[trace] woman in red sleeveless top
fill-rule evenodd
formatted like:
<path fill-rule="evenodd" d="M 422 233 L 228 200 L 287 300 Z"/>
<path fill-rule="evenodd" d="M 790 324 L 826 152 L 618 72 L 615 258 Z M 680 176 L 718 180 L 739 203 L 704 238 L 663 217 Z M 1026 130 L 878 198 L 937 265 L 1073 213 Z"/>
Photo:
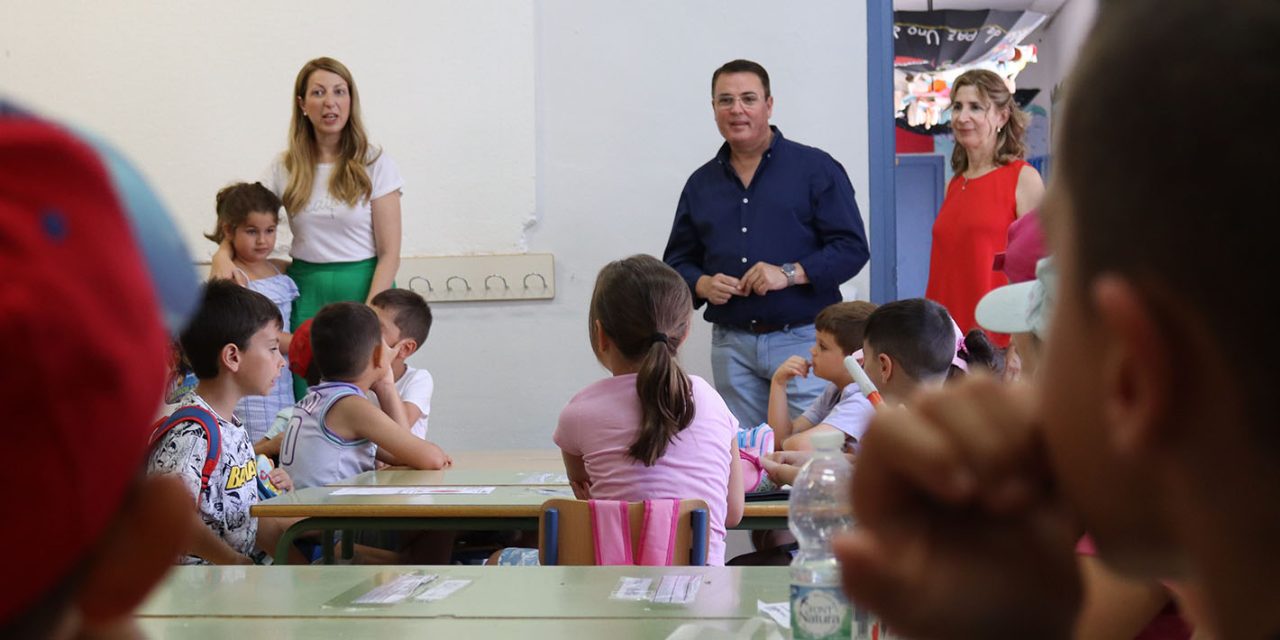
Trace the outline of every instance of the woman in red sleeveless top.
<path fill-rule="evenodd" d="M 1016 219 L 1039 205 L 1045 189 L 1038 171 L 1021 159 L 1026 150 L 1023 139 L 1028 118 L 1013 102 L 1009 87 L 999 75 L 985 70 L 973 70 L 958 76 L 952 87 L 952 127 L 956 143 L 951 160 L 954 174 L 933 227 L 930 269 L 926 297 L 945 306 L 964 332 L 975 328 L 974 311 L 978 301 L 990 290 L 1008 283 L 1003 273 L 992 268 L 995 255 L 1005 250 L 1008 226 Z M 1001 347 L 1007 346 L 1008 336 L 997 335 L 992 338 Z"/>

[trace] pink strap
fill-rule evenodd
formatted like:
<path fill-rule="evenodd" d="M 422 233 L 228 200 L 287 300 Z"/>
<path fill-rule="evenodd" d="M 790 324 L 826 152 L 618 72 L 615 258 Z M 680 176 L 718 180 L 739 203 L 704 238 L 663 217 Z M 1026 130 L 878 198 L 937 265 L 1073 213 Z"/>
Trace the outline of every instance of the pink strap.
<path fill-rule="evenodd" d="M 592 522 L 592 531 L 595 550 L 595 560 L 597 565 L 633 565 L 628 506 L 625 501 L 589 500 L 588 504 Z"/>
<path fill-rule="evenodd" d="M 639 556 L 636 565 L 661 566 L 668 566 L 672 565 L 679 515 L 680 501 L 673 499 L 645 500 L 645 510 Z"/>
<path fill-rule="evenodd" d="M 759 485 L 765 474 L 764 468 L 758 457 L 744 449 L 740 448 L 739 453 L 740 460 L 746 464 L 739 465 L 743 475 L 744 489 L 748 492 L 754 491 Z"/>

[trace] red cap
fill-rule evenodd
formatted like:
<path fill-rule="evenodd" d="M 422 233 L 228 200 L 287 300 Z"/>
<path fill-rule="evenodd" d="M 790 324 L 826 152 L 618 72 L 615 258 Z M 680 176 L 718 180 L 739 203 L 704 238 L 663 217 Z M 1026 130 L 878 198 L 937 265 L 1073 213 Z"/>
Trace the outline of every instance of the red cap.
<path fill-rule="evenodd" d="M 140 474 L 166 377 L 167 338 L 153 283 L 106 165 L 95 150 L 62 129 L 14 112 L 0 103 L 0 349 L 6 364 L 0 368 L 0 425 L 8 454 L 0 468 L 0 511 L 9 521 L 0 530 L 0 549 L 6 549 L 6 579 L 0 582 L 0 624 L 36 604 L 81 562 L 112 523 L 128 491 Z"/>
<path fill-rule="evenodd" d="M 292 335 L 288 356 L 290 370 L 300 377 L 305 378 L 312 359 L 311 335 L 312 319 L 309 318 L 298 326 Z"/>

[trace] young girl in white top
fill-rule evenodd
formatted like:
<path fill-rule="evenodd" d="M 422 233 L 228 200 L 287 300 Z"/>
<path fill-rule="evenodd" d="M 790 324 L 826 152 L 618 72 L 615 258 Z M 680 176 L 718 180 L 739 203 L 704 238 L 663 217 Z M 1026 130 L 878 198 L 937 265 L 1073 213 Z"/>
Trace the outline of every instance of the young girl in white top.
<path fill-rule="evenodd" d="M 723 565 L 725 529 L 741 520 L 744 498 L 737 448 L 737 422 L 713 387 L 700 377 L 685 374 L 677 358 L 677 350 L 689 332 L 692 307 L 689 288 L 677 272 L 652 256 L 639 255 L 605 265 L 598 276 L 589 311 L 589 329 L 594 353 L 613 375 L 584 388 L 563 409 L 553 439 L 563 452 L 568 476 L 578 498 L 636 501 L 657 498 L 703 499 L 711 510 L 708 564 Z"/>
<path fill-rule="evenodd" d="M 229 260 L 222 260 L 211 267 L 210 278 L 230 279 L 265 296 L 273 302 L 281 313 L 284 328 L 289 326 L 292 303 L 300 295 L 293 279 L 281 272 L 288 264 L 270 257 L 276 243 L 276 232 L 279 220 L 280 200 L 260 183 L 235 183 L 220 190 L 216 197 L 217 225 L 214 232 L 205 236 L 220 245 L 220 249 Z M 245 396 L 234 409 L 249 435 L 251 444 L 264 438 L 275 415 L 283 408 L 293 404 L 294 398 L 289 376 L 280 375 L 267 396 Z M 287 355 L 291 337 L 291 333 L 280 332 L 280 352 Z"/>

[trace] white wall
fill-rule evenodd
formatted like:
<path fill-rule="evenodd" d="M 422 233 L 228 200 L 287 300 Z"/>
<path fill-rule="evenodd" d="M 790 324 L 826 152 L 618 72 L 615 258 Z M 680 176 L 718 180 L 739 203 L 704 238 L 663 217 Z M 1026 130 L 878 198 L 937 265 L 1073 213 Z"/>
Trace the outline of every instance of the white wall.
<path fill-rule="evenodd" d="M 47 115 L 100 132 L 135 160 L 179 221 L 196 256 L 207 257 L 215 247 L 200 234 L 213 228 L 213 194 L 227 182 L 258 179 L 285 145 L 295 74 L 306 60 L 326 54 L 343 61 L 354 73 L 369 136 L 396 161 L 405 177 L 403 252 L 407 255 L 523 250 L 522 224 L 534 213 L 533 5 L 523 0 L 381 1 L 376 12 L 351 2 L 163 2 L 146 0 L 94 3 L 67 0 L 5 3 L 0 23 L 0 92 Z"/>
<path fill-rule="evenodd" d="M 217 187 L 233 178 L 255 176 L 283 143 L 292 77 L 304 59 L 331 54 L 352 66 L 362 93 L 369 129 L 406 170 L 405 254 L 527 250 L 556 254 L 557 298 L 540 302 L 436 304 L 433 334 L 411 364 L 430 368 L 436 380 L 430 434 L 448 449 L 548 446 L 559 410 L 577 390 L 606 373 L 594 361 L 586 336 L 586 308 L 596 272 L 607 261 L 638 252 L 661 254 L 684 179 L 720 145 L 710 105 L 710 73 L 735 56 L 756 59 L 771 71 L 775 122 L 788 137 L 826 149 L 847 167 L 867 220 L 866 7 L 841 0 L 786 4 L 765 1 L 649 2 L 574 0 L 379 3 L 377 17 L 347 15 L 354 5 L 333 0 L 283 3 L 229 2 L 209 7 L 133 2 L 80 6 L 61 0 L 10 8 L 0 28 L 0 90 L 48 113 L 108 133 L 152 178 L 195 244 Z M 709 327 L 699 319 L 682 357 L 692 371 L 709 378 Z M 869 289 L 866 270 L 852 282 L 863 298 Z M 253 16 L 244 28 L 232 14 Z"/>

